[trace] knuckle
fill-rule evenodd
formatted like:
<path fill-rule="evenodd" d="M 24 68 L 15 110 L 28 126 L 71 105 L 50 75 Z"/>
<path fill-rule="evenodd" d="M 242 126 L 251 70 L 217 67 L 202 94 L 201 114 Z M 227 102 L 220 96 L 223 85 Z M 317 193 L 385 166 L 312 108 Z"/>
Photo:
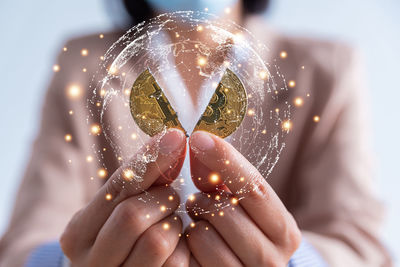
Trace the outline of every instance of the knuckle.
<path fill-rule="evenodd" d="M 78 242 L 80 235 L 76 228 L 74 226 L 79 217 L 82 212 L 82 210 L 80 210 L 74 215 L 64 230 L 60 237 L 59 242 L 62 250 L 64 254 L 68 257 L 72 257 L 74 253 L 74 248 L 77 248 L 76 243 Z"/>
<path fill-rule="evenodd" d="M 281 242 L 284 247 L 290 254 L 294 252 L 299 246 L 302 238 L 301 232 L 292 216 L 289 214 L 290 217 L 285 220 L 282 220 L 285 222 L 281 224 L 280 223 L 281 227 L 280 232 L 282 237 Z"/>
<path fill-rule="evenodd" d="M 162 231 L 154 228 L 148 231 L 148 233 L 144 236 L 144 240 L 145 248 L 157 255 L 165 255 L 171 251 L 171 241 L 166 234 Z"/>
<path fill-rule="evenodd" d="M 261 247 L 263 246 L 258 246 L 257 249 L 254 249 L 252 257 L 254 262 L 254 266 L 275 266 L 272 258 L 267 256 L 266 253 L 265 248 Z"/>
<path fill-rule="evenodd" d="M 129 226 L 130 229 L 134 229 L 138 231 L 142 230 L 143 228 L 146 224 L 144 211 L 137 205 L 135 205 L 129 201 L 124 201 L 117 205 L 117 206 L 114 211 L 116 214 L 115 218 L 117 227 L 120 227 L 127 228 L 123 226 Z"/>

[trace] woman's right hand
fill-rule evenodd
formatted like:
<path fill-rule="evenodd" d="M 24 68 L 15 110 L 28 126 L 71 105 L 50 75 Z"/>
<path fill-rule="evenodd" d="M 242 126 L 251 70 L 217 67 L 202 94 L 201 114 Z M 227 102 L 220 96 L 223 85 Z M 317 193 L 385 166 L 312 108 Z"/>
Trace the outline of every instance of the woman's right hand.
<path fill-rule="evenodd" d="M 116 171 L 99 191 L 88 205 L 74 215 L 61 237 L 60 243 L 64 253 L 71 261 L 72 266 L 188 266 L 190 255 L 184 240 L 179 237 L 182 229 L 182 224 L 179 218 L 173 214 L 180 202 L 178 196 L 173 189 L 165 184 L 175 179 L 182 166 L 186 149 L 186 138 L 182 131 L 175 129 L 170 129 L 162 138 L 159 145 L 159 153 L 156 161 L 148 164 L 142 182 L 122 183 L 122 175 L 129 166 L 123 166 Z M 151 201 L 145 201 L 149 196 L 153 197 Z M 155 145 L 154 139 L 149 145 Z"/>

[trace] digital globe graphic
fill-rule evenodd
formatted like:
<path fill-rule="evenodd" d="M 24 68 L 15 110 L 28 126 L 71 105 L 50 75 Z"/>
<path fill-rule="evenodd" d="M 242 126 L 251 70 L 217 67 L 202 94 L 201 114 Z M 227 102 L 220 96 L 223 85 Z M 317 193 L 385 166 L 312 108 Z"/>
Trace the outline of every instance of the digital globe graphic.
<path fill-rule="evenodd" d="M 158 148 L 144 146 L 152 137 L 159 141 L 169 127 L 181 128 L 188 136 L 195 130 L 204 130 L 221 137 L 231 144 L 267 179 L 279 159 L 280 154 L 285 145 L 281 140 L 290 131 L 290 104 L 280 97 L 289 90 L 285 85 L 284 78 L 266 46 L 258 41 L 250 32 L 231 21 L 223 20 L 209 13 L 185 11 L 160 15 L 146 22 L 141 23 L 127 31 L 122 37 L 109 48 L 91 86 L 92 93 L 88 103 L 91 116 L 100 118 L 99 123 L 106 139 L 121 165 L 130 163 L 130 168 L 125 175 L 115 178 L 126 187 L 134 185 L 142 180 L 148 163 L 156 161 L 158 154 Z M 171 185 L 180 195 L 181 205 L 178 212 L 186 213 L 185 203 L 197 191 L 191 179 L 188 155 L 180 174 Z M 196 212 L 218 212 L 232 204 L 225 201 L 226 205 L 220 205 L 208 210 L 197 210 Z M 102 158 L 103 150 L 93 147 L 97 157 Z M 244 182 L 242 191 L 252 190 L 252 186 Z M 151 201 L 153 196 L 149 193 L 144 201 Z"/>

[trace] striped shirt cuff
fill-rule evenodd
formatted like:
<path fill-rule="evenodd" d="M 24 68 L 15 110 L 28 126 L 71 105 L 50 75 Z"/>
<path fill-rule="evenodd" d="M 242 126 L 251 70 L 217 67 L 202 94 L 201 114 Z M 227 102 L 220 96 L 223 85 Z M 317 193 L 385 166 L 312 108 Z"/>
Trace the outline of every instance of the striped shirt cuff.
<path fill-rule="evenodd" d="M 29 257 L 25 267 L 66 267 L 70 266 L 68 259 L 64 255 L 61 249 L 59 242 L 55 241 L 41 245 L 35 249 L 33 251 Z"/>
<path fill-rule="evenodd" d="M 50 242 L 42 245 L 36 248 L 31 254 L 25 266 L 26 267 L 66 267 L 70 266 L 68 259 L 64 255 L 58 242 Z M 303 239 L 300 246 L 292 256 L 289 262 L 288 267 L 326 267 L 328 266 L 321 256 L 313 246 L 305 240 Z"/>
<path fill-rule="evenodd" d="M 304 239 L 302 239 L 302 241 L 299 247 L 296 251 L 292 256 L 289 262 L 288 267 L 328 267 L 327 263 L 324 260 L 320 255 L 318 251 L 308 242 Z"/>

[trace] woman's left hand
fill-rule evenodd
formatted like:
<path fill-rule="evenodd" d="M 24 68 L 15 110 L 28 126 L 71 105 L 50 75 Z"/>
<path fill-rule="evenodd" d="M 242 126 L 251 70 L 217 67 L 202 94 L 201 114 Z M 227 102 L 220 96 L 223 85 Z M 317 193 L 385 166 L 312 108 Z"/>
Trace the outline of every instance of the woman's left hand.
<path fill-rule="evenodd" d="M 186 235 L 189 247 L 195 260 L 202 266 L 286 266 L 290 258 L 301 242 L 301 234 L 294 219 L 274 191 L 251 163 L 228 143 L 217 136 L 202 131 L 198 131 L 192 134 L 190 141 L 190 148 L 192 179 L 196 185 L 202 192 L 189 199 L 187 203 L 187 208 L 191 216 L 197 222 L 189 228 Z M 202 210 L 210 212 L 200 212 Z"/>

